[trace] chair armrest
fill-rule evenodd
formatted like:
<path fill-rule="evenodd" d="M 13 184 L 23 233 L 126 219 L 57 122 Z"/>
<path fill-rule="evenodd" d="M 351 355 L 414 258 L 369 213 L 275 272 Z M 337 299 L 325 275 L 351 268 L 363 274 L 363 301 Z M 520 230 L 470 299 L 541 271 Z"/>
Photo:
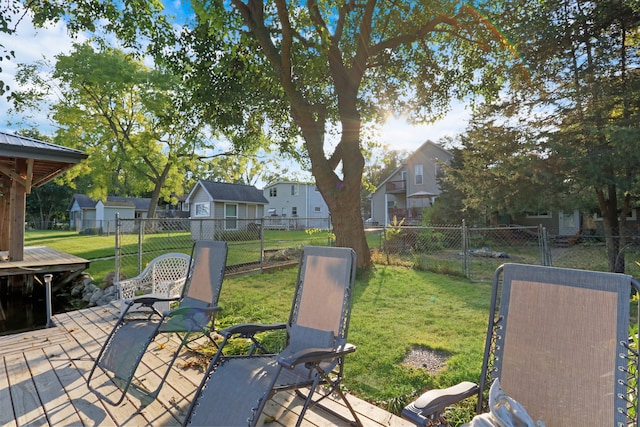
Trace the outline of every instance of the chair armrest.
<path fill-rule="evenodd" d="M 323 360 L 339 357 L 353 352 L 357 349 L 355 345 L 347 343 L 336 348 L 329 347 L 327 348 L 309 348 L 301 350 L 293 354 L 285 356 L 280 356 L 278 359 L 278 363 L 287 368 L 292 369 L 297 365 L 302 363 L 319 362 Z"/>
<path fill-rule="evenodd" d="M 284 329 L 287 327 L 286 323 L 266 324 L 255 324 L 249 323 L 247 324 L 241 324 L 232 326 L 224 329 L 218 332 L 224 337 L 229 338 L 233 335 L 237 334 L 242 337 L 247 338 L 252 336 L 257 333 L 261 332 Z"/>
<path fill-rule="evenodd" d="M 141 296 L 131 299 L 126 299 L 124 303 L 131 305 L 135 304 L 152 305 L 157 302 L 163 302 L 168 301 L 170 302 L 179 300 L 179 297 L 169 298 L 161 298 L 153 296 Z"/>
<path fill-rule="evenodd" d="M 120 298 L 125 299 L 130 299 L 135 297 L 135 293 L 140 289 L 151 284 L 149 280 L 144 280 L 144 277 L 134 277 L 136 278 L 126 279 L 118 282 L 117 284 L 120 294 Z"/>
<path fill-rule="evenodd" d="M 430 390 L 424 393 L 417 399 L 406 406 L 402 411 L 402 417 L 411 421 L 419 425 L 427 425 L 426 420 L 443 413 L 445 408 L 474 395 L 478 393 L 479 389 L 475 383 L 465 381 L 453 386 L 443 389 L 438 389 Z"/>
<path fill-rule="evenodd" d="M 212 307 L 179 307 L 175 309 L 163 313 L 163 316 L 168 317 L 172 317 L 177 315 L 181 315 L 188 316 L 194 313 L 206 313 L 210 315 L 220 312 L 222 308 L 218 306 L 214 306 Z M 177 300 L 180 298 L 172 298 L 168 299 L 162 299 L 160 300 L 172 301 Z"/>

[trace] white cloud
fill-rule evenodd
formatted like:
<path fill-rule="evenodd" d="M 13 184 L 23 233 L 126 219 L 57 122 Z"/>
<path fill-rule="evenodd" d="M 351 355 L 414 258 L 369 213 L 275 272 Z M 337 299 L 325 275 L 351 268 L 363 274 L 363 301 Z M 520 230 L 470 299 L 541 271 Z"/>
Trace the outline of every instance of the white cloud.
<path fill-rule="evenodd" d="M 16 57 L 9 60 L 3 60 L 0 64 L 2 68 L 0 79 L 9 85 L 11 89 L 16 89 L 17 85 L 14 79 L 17 71 L 17 64 L 22 63 L 28 64 L 40 60 L 45 59 L 54 64 L 56 55 L 71 52 L 73 41 L 80 41 L 84 38 L 72 39 L 68 33 L 65 25 L 59 22 L 40 29 L 34 28 L 30 14 L 26 14 L 19 23 L 14 34 L 4 37 L 3 42 L 4 48 L 8 51 L 14 51 Z M 10 106 L 5 96 L 0 99 L 0 110 L 3 120 L 0 124 L 0 130 L 12 132 L 19 130 L 22 117 L 7 117 Z M 32 117 L 29 122 L 38 126 L 42 133 L 52 133 L 52 127 L 46 116 L 46 111 L 31 113 Z M 11 126 L 6 121 L 12 121 Z"/>

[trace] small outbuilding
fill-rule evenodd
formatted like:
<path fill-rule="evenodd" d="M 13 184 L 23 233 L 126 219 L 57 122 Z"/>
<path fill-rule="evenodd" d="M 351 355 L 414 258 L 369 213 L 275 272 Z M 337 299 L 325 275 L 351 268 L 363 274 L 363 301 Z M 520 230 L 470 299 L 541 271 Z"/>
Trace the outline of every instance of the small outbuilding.
<path fill-rule="evenodd" d="M 115 231 L 117 213 L 121 219 L 146 218 L 151 202 L 151 198 L 139 198 L 115 196 L 109 196 L 104 200 L 94 200 L 85 194 L 74 194 L 69 207 L 70 215 L 70 228 L 82 232 L 88 232 L 109 233 Z"/>
<path fill-rule="evenodd" d="M 219 232 L 240 231 L 248 229 L 254 229 L 265 213 L 265 207 L 268 203 L 262 191 L 251 185 L 236 184 L 203 180 L 198 180 L 189 194 L 186 200 L 190 208 L 191 219 L 201 219 L 192 223 L 192 234 L 194 238 L 200 239 L 215 238 Z"/>

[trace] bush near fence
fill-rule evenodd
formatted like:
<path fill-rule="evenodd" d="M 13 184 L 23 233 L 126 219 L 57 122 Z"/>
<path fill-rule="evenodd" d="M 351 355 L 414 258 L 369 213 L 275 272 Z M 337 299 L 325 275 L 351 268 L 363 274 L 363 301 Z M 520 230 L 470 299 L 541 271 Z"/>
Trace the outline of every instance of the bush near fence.
<path fill-rule="evenodd" d="M 365 228 L 365 234 L 375 262 L 381 264 L 399 264 L 440 273 L 460 275 L 475 281 L 490 281 L 496 268 L 504 262 L 514 262 L 606 271 L 608 267 L 604 236 L 592 236 L 549 237 L 543 227 L 467 227 L 462 224 L 417 227 L 401 225 Z M 119 219 L 116 228 L 116 260 L 118 270 L 127 277 L 136 276 L 153 258 L 168 252 L 190 253 L 195 239 L 212 239 L 228 241 L 229 246 L 227 273 L 233 273 L 254 269 L 259 271 L 270 265 L 297 262 L 299 250 L 306 245 L 331 245 L 333 240 L 329 218 L 283 218 L 245 219 Z M 640 261 L 639 236 L 627 238 L 627 243 L 623 249 L 628 273 L 640 278 L 640 268 L 635 261 Z"/>

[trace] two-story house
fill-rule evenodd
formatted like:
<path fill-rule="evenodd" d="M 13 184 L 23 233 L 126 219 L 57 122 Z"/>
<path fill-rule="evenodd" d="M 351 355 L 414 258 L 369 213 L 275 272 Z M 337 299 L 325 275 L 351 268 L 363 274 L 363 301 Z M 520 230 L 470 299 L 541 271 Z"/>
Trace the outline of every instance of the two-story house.
<path fill-rule="evenodd" d="M 328 228 L 329 209 L 321 194 L 315 185 L 311 184 L 288 181 L 277 181 L 266 186 L 263 191 L 264 195 L 268 202 L 265 216 L 269 221 L 265 226 L 276 228 L 280 224 L 286 225 L 286 228 L 319 228 L 324 229 Z"/>
<path fill-rule="evenodd" d="M 448 163 L 452 158 L 452 154 L 447 150 L 437 144 L 428 140 L 407 158 L 405 162 L 383 181 L 376 189 L 371 198 L 371 219 L 373 223 L 390 224 L 395 216 L 398 221 L 405 219 L 405 224 L 416 224 L 421 221 L 423 210 L 432 206 L 436 197 L 440 192 L 436 178 L 442 163 Z"/>

